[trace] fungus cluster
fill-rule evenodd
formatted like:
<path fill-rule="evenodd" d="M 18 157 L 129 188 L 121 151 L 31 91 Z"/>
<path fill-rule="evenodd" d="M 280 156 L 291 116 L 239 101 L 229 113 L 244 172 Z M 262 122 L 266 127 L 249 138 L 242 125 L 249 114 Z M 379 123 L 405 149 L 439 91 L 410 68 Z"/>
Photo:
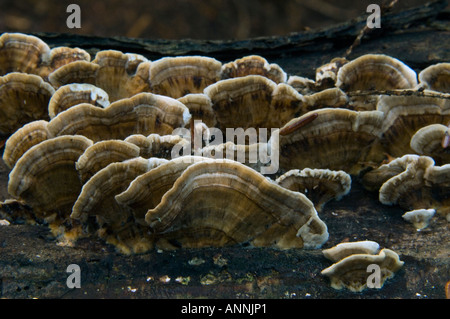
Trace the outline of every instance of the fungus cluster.
<path fill-rule="evenodd" d="M 326 202 L 344 199 L 350 190 L 352 179 L 360 179 L 368 190 L 378 192 L 381 204 L 401 206 L 407 213 L 403 217 L 423 229 L 435 212 L 450 219 L 450 200 L 449 126 L 450 120 L 449 63 L 431 65 L 418 74 L 398 59 L 380 54 L 368 54 L 349 61 L 338 57 L 317 70 L 315 80 L 296 75 L 288 75 L 281 67 L 258 56 L 248 56 L 225 63 L 209 57 L 197 56 L 166 57 L 152 62 L 141 55 L 110 50 L 98 51 L 93 60 L 86 51 L 75 48 L 50 48 L 38 38 L 16 33 L 0 35 L 0 136 L 7 138 L 2 158 L 11 171 L 8 184 L 8 193 L 19 202 L 30 206 L 37 221 L 46 223 L 62 237 L 99 236 L 125 253 L 140 253 L 156 247 L 163 249 L 234 245 L 244 245 L 282 248 L 320 248 L 328 239 L 328 230 L 320 215 Z M 208 134 L 213 127 L 225 132 L 227 128 L 268 129 L 272 133 L 266 141 L 238 140 L 215 143 Z M 259 161 L 248 161 L 255 150 L 262 154 L 279 154 L 279 170 L 269 178 L 258 172 Z M 369 259 L 384 265 L 397 258 L 385 248 L 376 255 L 372 252 Z M 192 136 L 198 133 L 207 140 L 192 150 Z M 175 146 L 192 151 L 174 159 L 173 150 Z M 191 131 L 191 139 L 172 133 L 178 129 Z M 353 264 L 361 264 L 353 253 L 342 260 L 351 258 Z M 340 266 L 335 266 L 324 274 L 335 273 Z M 334 286 L 342 286 L 337 278 L 332 280 Z M 387 278 L 397 266 L 384 272 Z M 241 150 L 246 161 L 237 160 Z"/>
<path fill-rule="evenodd" d="M 322 251 L 324 256 L 334 263 L 326 269 L 322 270 L 321 274 L 330 278 L 331 286 L 339 290 L 345 288 L 355 292 L 361 292 L 369 286 L 374 286 L 370 288 L 381 288 L 388 279 L 392 279 L 397 271 L 403 266 L 404 262 L 400 260 L 398 254 L 391 250 L 386 248 L 380 250 L 379 244 L 372 241 L 360 241 L 356 242 L 341 243 L 331 248 Z M 379 278 L 370 278 L 371 271 L 376 268 L 377 272 L 376 275 Z"/>

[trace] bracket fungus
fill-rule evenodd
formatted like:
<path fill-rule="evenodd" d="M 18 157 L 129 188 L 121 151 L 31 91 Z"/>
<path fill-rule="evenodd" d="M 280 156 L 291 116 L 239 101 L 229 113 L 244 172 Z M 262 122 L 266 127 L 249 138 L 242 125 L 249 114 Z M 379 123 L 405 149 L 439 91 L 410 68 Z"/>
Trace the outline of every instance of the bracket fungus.
<path fill-rule="evenodd" d="M 433 159 L 427 156 L 411 155 L 407 155 L 393 160 L 387 164 L 382 165 L 378 168 L 365 174 L 362 179 L 363 185 L 369 190 L 375 190 L 379 189 L 379 198 L 380 202 L 386 205 L 398 205 L 407 211 L 422 209 L 434 209 L 441 214 L 446 215 L 450 202 L 448 198 L 450 192 L 450 165 L 436 166 Z"/>
<path fill-rule="evenodd" d="M 144 158 L 156 157 L 166 159 L 170 159 L 179 154 L 172 154 L 173 149 L 174 151 L 175 144 L 183 148 L 190 144 L 191 142 L 177 135 L 167 135 L 151 134 L 146 136 L 139 134 L 134 134 L 127 137 L 124 141 L 132 143 L 138 146 L 140 150 L 138 155 Z"/>
<path fill-rule="evenodd" d="M 417 230 L 421 230 L 429 226 L 430 221 L 435 214 L 435 209 L 417 209 L 419 210 L 414 210 L 407 212 L 401 216 L 403 219 L 413 224 L 414 226 Z"/>
<path fill-rule="evenodd" d="M 269 64 L 267 60 L 261 56 L 255 55 L 250 55 L 222 65 L 221 74 L 222 79 L 226 79 L 239 77 L 243 77 L 249 75 L 258 75 L 263 76 L 277 83 L 282 83 L 287 81 L 287 74 L 279 65 L 272 63 Z"/>
<path fill-rule="evenodd" d="M 417 75 L 415 71 L 398 59 L 382 54 L 368 54 L 359 57 L 347 63 L 340 68 L 337 74 L 336 87 L 340 88 L 349 95 L 350 103 L 355 110 L 371 110 L 375 109 L 379 90 L 380 91 L 402 89 L 414 89 L 417 85 Z M 364 92 L 360 97 L 359 92 Z"/>
<path fill-rule="evenodd" d="M 356 174 L 364 167 L 366 162 L 379 161 L 379 158 L 373 158 L 378 152 L 372 152 L 374 142 L 379 138 L 384 113 L 376 111 L 357 112 L 345 109 L 324 108 L 307 113 L 286 123 L 280 130 L 279 148 L 280 152 L 280 167 L 286 171 L 293 169 L 314 168 L 336 170 L 342 170 L 350 174 Z"/>
<path fill-rule="evenodd" d="M 418 76 L 420 85 L 425 88 L 430 90 L 437 91 L 445 93 L 450 93 L 450 63 L 437 63 L 439 64 L 432 65 L 424 69 L 420 72 Z"/>
<path fill-rule="evenodd" d="M 56 47 L 52 49 L 43 41 L 37 37 L 20 33 L 3 33 L 0 37 L 0 76 L 12 72 L 19 72 L 38 75 L 46 80 L 49 74 L 60 67 L 71 62 L 80 60 L 85 61 L 90 61 L 90 55 L 84 50 L 78 48 L 60 47 Z"/>
<path fill-rule="evenodd" d="M 174 183 L 189 166 L 202 161 L 207 161 L 210 159 L 199 156 L 185 156 L 177 158 L 171 160 L 158 166 L 153 169 L 138 176 L 129 184 L 128 188 L 121 193 L 115 196 L 115 200 L 120 204 L 130 208 L 135 218 L 136 222 L 143 225 L 148 225 L 145 221 L 145 215 L 149 209 L 155 208 L 160 202 L 165 193 L 172 188 Z"/>
<path fill-rule="evenodd" d="M 184 96 L 176 99 L 185 105 L 188 108 L 191 115 L 191 120 L 200 120 L 209 127 L 215 127 L 217 122 L 216 115 L 212 107 L 212 103 L 210 98 L 206 95 L 202 93 L 195 94 L 188 94 Z"/>
<path fill-rule="evenodd" d="M 104 108 L 110 104 L 108 95 L 105 91 L 90 84 L 82 84 L 72 83 L 59 87 L 53 94 L 48 104 L 48 114 L 50 119 L 55 117 L 59 113 L 75 105 L 83 103 L 87 103 Z"/>
<path fill-rule="evenodd" d="M 222 63 L 213 58 L 198 56 L 181 56 L 179 57 L 166 57 L 152 62 L 150 66 L 150 76 L 149 80 L 151 84 L 151 91 L 156 94 L 165 95 L 174 98 L 179 98 L 188 94 L 195 93 L 202 93 L 206 87 L 220 80 Z"/>
<path fill-rule="evenodd" d="M 98 236 L 104 239 L 109 243 L 114 244 L 120 250 L 125 253 L 146 251 L 152 247 L 152 239 L 148 236 L 148 231 L 137 223 L 135 223 L 132 213 L 128 208 L 119 204 L 113 197 L 126 189 L 131 181 L 140 175 L 168 161 L 167 160 L 154 158 L 148 159 L 137 157 L 125 161 L 112 163 L 101 169 L 84 184 L 72 208 L 71 218 L 76 220 L 85 225 L 89 225 L 93 217 L 95 220 Z"/>
<path fill-rule="evenodd" d="M 298 116 L 302 112 L 303 100 L 302 96 L 293 88 L 283 83 L 277 84 L 269 79 L 259 75 L 248 75 L 248 76 L 233 78 L 220 81 L 205 88 L 204 93 L 211 99 L 212 107 L 216 115 L 217 127 L 223 131 L 227 128 L 232 127 L 239 127 L 246 129 L 250 127 L 257 128 L 278 128 L 294 116 Z"/>
<path fill-rule="evenodd" d="M 343 171 L 334 171 L 327 169 L 312 169 L 306 168 L 302 170 L 291 170 L 277 178 L 276 181 L 279 185 L 290 190 L 303 193 L 314 203 L 316 210 L 320 213 L 326 203 L 333 199 L 335 200 L 339 200 L 344 196 L 348 194 L 351 188 L 351 179 L 350 175 Z"/>
<path fill-rule="evenodd" d="M 412 136 L 410 144 L 411 149 L 417 154 L 422 155 L 429 156 L 433 158 L 438 165 L 450 164 L 450 148 L 446 144 L 446 140 L 449 136 L 449 127 L 441 124 L 431 124 L 420 129 Z"/>
<path fill-rule="evenodd" d="M 330 62 L 323 65 L 316 69 L 315 80 L 315 84 L 318 89 L 321 90 L 334 87 L 336 85 L 338 72 L 342 66 L 349 62 L 347 59 L 338 57 L 339 58 L 333 58 Z"/>
<path fill-rule="evenodd" d="M 47 128 L 48 121 L 43 120 L 38 120 L 26 124 L 11 135 L 6 141 L 3 156 L 3 160 L 7 166 L 11 169 L 15 164 L 20 157 L 29 149 L 33 146 L 53 137 L 49 132 Z"/>
<path fill-rule="evenodd" d="M 95 142 L 102 140 L 113 139 L 124 139 L 131 135 L 136 134 L 148 135 L 152 133 L 163 135 L 171 134 L 174 129 L 178 127 L 184 127 L 190 119 L 189 110 L 180 102 L 174 99 L 164 96 L 148 93 L 139 93 L 130 98 L 126 98 L 112 103 L 107 108 L 100 108 L 86 103 L 78 104 L 59 114 L 50 121 L 48 125 L 48 129 L 54 136 L 79 134 L 87 137 L 91 139 Z"/>
<path fill-rule="evenodd" d="M 341 89 L 335 88 L 329 88 L 310 95 L 304 96 L 304 113 L 306 113 L 317 109 L 326 108 L 347 108 L 349 101 L 348 97 Z"/>
<path fill-rule="evenodd" d="M 379 250 L 377 243 L 369 241 L 340 244 L 332 248 L 323 251 L 324 255 L 335 263 L 326 269 L 322 270 L 321 274 L 328 277 L 332 288 L 339 290 L 346 288 L 354 292 L 361 292 L 368 287 L 370 280 L 369 276 L 371 275 L 369 266 L 374 265 L 378 266 L 380 270 L 379 277 L 378 287 L 372 281 L 373 288 L 381 288 L 388 279 L 392 279 L 397 271 L 405 264 L 400 260 L 399 255 L 392 250 L 386 248 Z"/>
<path fill-rule="evenodd" d="M 384 90 L 407 89 L 414 88 L 417 84 L 417 73 L 398 59 L 386 55 L 378 54 L 368 54 L 359 57 L 341 66 L 337 74 L 336 86 L 346 92 L 356 91 L 361 90 L 365 91 L 372 90 Z"/>
<path fill-rule="evenodd" d="M 25 124 L 35 120 L 44 120 L 48 119 L 48 103 L 55 91 L 53 87 L 39 76 L 31 74 L 12 72 L 0 78 L 0 135 L 9 135 Z"/>
<path fill-rule="evenodd" d="M 327 226 L 320 219 L 311 201 L 302 194 L 290 191 L 268 180 L 264 176 L 240 163 L 227 160 L 211 160 L 190 165 L 181 175 L 155 208 L 147 212 L 145 219 L 156 236 L 161 236 L 169 242 L 182 247 L 197 247 L 248 244 L 255 246 L 270 246 L 284 249 L 291 248 L 319 248 L 328 238 Z"/>
<path fill-rule="evenodd" d="M 380 97 L 377 106 L 377 110 L 383 112 L 385 115 L 382 131 L 381 143 L 389 155 L 396 157 L 414 153 L 410 146 L 410 142 L 413 135 L 420 129 L 431 124 L 447 124 L 450 120 L 450 99 L 427 95 L 429 91 L 424 91 L 419 95 L 387 96 L 387 95 Z"/>
<path fill-rule="evenodd" d="M 72 83 L 85 83 L 94 85 L 106 91 L 111 102 L 130 97 L 136 94 L 144 92 L 150 92 L 149 75 L 150 62 L 144 57 L 140 55 L 128 53 L 124 53 L 114 50 L 107 50 L 103 51 L 99 51 L 92 62 L 84 61 L 77 61 L 69 63 L 57 69 L 49 75 L 49 81 L 55 88 Z"/>
<path fill-rule="evenodd" d="M 317 91 L 316 85 L 314 80 L 304 77 L 296 75 L 290 75 L 286 82 L 286 84 L 290 85 L 291 86 L 302 95 L 310 95 L 316 93 Z"/>
<path fill-rule="evenodd" d="M 60 219 L 67 219 L 71 211 L 73 204 L 77 198 L 82 186 L 75 168 L 75 163 L 81 155 L 92 143 L 92 141 L 83 136 L 73 135 L 75 136 L 62 136 L 53 138 L 42 142 L 32 147 L 21 156 L 10 173 L 8 185 L 8 192 L 12 197 L 23 199 L 28 205 L 32 207 L 38 219 L 43 219 L 48 218 L 55 214 Z"/>
<path fill-rule="evenodd" d="M 81 182 L 84 184 L 96 173 L 110 164 L 116 162 L 120 162 L 134 158 L 139 157 L 140 153 L 139 147 L 134 144 L 120 140 L 106 140 L 104 141 L 100 141 L 88 147 L 78 159 L 76 163 L 76 169 L 80 177 Z"/>

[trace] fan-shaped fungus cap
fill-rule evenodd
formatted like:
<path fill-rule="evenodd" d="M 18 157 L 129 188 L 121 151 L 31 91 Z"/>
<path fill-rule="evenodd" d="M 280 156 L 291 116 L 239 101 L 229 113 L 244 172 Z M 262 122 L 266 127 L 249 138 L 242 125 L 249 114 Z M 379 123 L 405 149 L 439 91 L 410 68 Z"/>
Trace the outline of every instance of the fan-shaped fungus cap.
<path fill-rule="evenodd" d="M 133 180 L 125 191 L 115 196 L 115 200 L 120 204 L 130 207 L 134 215 L 136 222 L 148 226 L 145 220 L 145 215 L 149 209 L 155 208 L 160 202 L 165 193 L 171 188 L 175 182 L 185 170 L 189 166 L 199 162 L 208 161 L 208 158 L 197 156 L 184 156 L 169 161 L 147 172 L 140 175 Z"/>
<path fill-rule="evenodd" d="M 215 113 L 212 107 L 212 103 L 209 97 L 202 93 L 197 94 L 188 94 L 178 99 L 177 100 L 184 104 L 188 108 L 193 120 L 200 120 L 209 127 L 215 127 L 217 122 Z"/>
<path fill-rule="evenodd" d="M 211 100 L 213 109 L 216 115 L 217 127 L 225 132 L 226 128 L 233 128 L 239 127 L 245 129 L 250 127 L 257 128 L 278 128 L 295 115 L 301 112 L 303 99 L 302 96 L 291 87 L 282 83 L 278 85 L 267 78 L 257 75 L 244 76 L 220 81 L 205 88 L 204 92 Z"/>
<path fill-rule="evenodd" d="M 140 150 L 139 147 L 134 144 L 119 140 L 107 140 L 105 141 L 100 141 L 88 147 L 82 155 L 78 159 L 76 163 L 76 168 L 83 184 L 99 171 L 114 162 L 120 162 L 134 158 L 139 157 Z"/>
<path fill-rule="evenodd" d="M 367 241 L 362 241 L 341 243 L 333 247 L 326 249 L 322 251 L 323 255 L 328 259 L 334 262 L 336 262 L 351 255 L 358 254 L 364 254 L 375 255 L 379 250 L 379 244 L 373 241 L 365 240 Z"/>
<path fill-rule="evenodd" d="M 63 218 L 67 218 L 82 186 L 75 168 L 75 163 L 79 157 L 93 142 L 83 136 L 61 136 L 44 141 L 32 147 L 22 155 L 9 175 L 8 192 L 13 197 L 23 199 L 27 204 L 31 206 L 39 218 L 44 218 L 56 213 Z"/>
<path fill-rule="evenodd" d="M 81 60 L 90 61 L 90 55 L 85 51 L 78 48 L 58 47 L 50 49 L 46 43 L 37 37 L 18 33 L 3 33 L 0 37 L 0 76 L 12 72 L 20 72 L 38 75 L 46 79 L 49 73 L 64 65 L 73 61 Z"/>
<path fill-rule="evenodd" d="M 335 170 L 343 170 L 350 174 L 358 173 L 364 165 L 368 161 L 373 142 L 379 138 L 383 117 L 383 113 L 376 111 L 358 112 L 345 109 L 337 109 L 326 108 L 309 112 L 288 122 L 280 130 L 279 148 L 280 152 L 280 167 L 284 170 L 308 168 L 317 168 Z"/>
<path fill-rule="evenodd" d="M 410 146 L 410 142 L 413 135 L 420 129 L 431 124 L 447 124 L 450 120 L 450 99 L 427 95 L 429 91 L 425 91 L 423 96 L 414 95 L 402 96 L 383 96 L 379 99 L 377 110 L 385 113 L 385 119 L 383 124 L 381 141 L 385 149 L 391 156 L 398 157 L 408 154 L 414 153 Z"/>
<path fill-rule="evenodd" d="M 95 217 L 97 223 L 100 228 L 98 232 L 99 236 L 104 239 L 109 243 L 114 244 L 120 250 L 125 253 L 146 251 L 152 247 L 152 240 L 147 235 L 147 231 L 134 221 L 132 213 L 128 208 L 121 205 L 115 201 L 114 196 L 120 193 L 126 189 L 131 181 L 140 175 L 168 161 L 167 160 L 154 158 L 148 159 L 138 157 L 125 161 L 112 163 L 100 170 L 85 183 L 82 188 L 78 198 L 73 206 L 71 217 L 84 223 L 91 217 Z"/>
<path fill-rule="evenodd" d="M 399 166 L 404 168 L 402 172 L 390 178 L 385 182 L 382 185 L 379 191 L 379 196 L 380 202 L 386 205 L 391 205 L 398 204 L 408 210 L 415 209 L 430 208 L 433 204 L 431 190 L 425 186 L 424 175 L 427 169 L 433 166 L 434 162 L 432 158 L 426 156 L 406 155 L 401 158 L 395 159 L 384 167 L 380 167 L 381 171 L 387 168 L 386 166 L 391 166 L 397 169 Z"/>
<path fill-rule="evenodd" d="M 330 88 L 304 97 L 305 103 L 304 112 L 307 113 L 307 112 L 322 108 L 344 108 L 349 104 L 349 100 L 346 94 L 341 90 L 337 88 Z"/>
<path fill-rule="evenodd" d="M 330 88 L 334 86 L 337 80 L 337 76 L 338 72 L 342 66 L 349 62 L 347 59 L 338 57 L 331 60 L 330 62 L 323 65 L 316 69 L 315 85 L 321 89 L 325 89 Z"/>
<path fill-rule="evenodd" d="M 108 95 L 105 91 L 90 84 L 84 84 L 72 83 L 59 87 L 52 96 L 48 105 L 48 113 L 50 118 L 54 117 L 59 113 L 75 105 L 83 103 L 87 103 L 104 108 L 109 105 L 109 99 Z"/>
<path fill-rule="evenodd" d="M 14 72 L 6 75 L 0 78 L 0 135 L 9 135 L 25 124 L 35 120 L 44 120 L 48 119 L 48 113 L 47 109 L 50 98 L 55 91 L 51 85 L 43 81 L 42 78 L 36 75 Z"/>
<path fill-rule="evenodd" d="M 373 90 L 389 90 L 414 88 L 417 84 L 417 76 L 414 70 L 409 67 L 399 60 L 389 56 L 378 54 L 368 54 L 357 58 L 347 63 L 340 68 L 337 75 L 336 87 L 340 88 L 346 92 L 360 90 L 364 91 Z"/>
<path fill-rule="evenodd" d="M 450 93 L 450 63 L 437 63 L 439 64 L 432 65 L 426 68 L 419 73 L 419 79 L 420 85 L 427 89 L 446 93 Z"/>
<path fill-rule="evenodd" d="M 327 169 L 312 169 L 306 168 L 302 170 L 295 169 L 291 170 L 277 178 L 276 182 L 281 186 L 290 190 L 300 192 L 304 194 L 314 203 L 316 210 L 320 213 L 326 203 L 333 199 L 338 200 L 349 193 L 351 186 L 351 176 L 343 171 L 334 171 Z"/>
<path fill-rule="evenodd" d="M 419 210 L 414 210 L 407 212 L 406 213 L 402 215 L 403 219 L 413 224 L 414 226 L 417 230 L 421 230 L 427 227 L 428 227 L 430 221 L 436 212 L 435 209 L 417 209 Z"/>
<path fill-rule="evenodd" d="M 158 206 L 148 211 L 145 218 L 156 236 L 161 236 L 169 242 L 175 242 L 182 247 L 220 246 L 249 243 L 255 246 L 270 246 L 282 248 L 318 248 L 329 238 L 326 225 L 320 220 L 311 202 L 302 194 L 285 189 L 270 181 L 262 175 L 240 163 L 226 160 L 211 160 L 194 164 L 188 167 L 164 196 Z"/>
<path fill-rule="evenodd" d="M 309 95 L 317 92 L 317 90 L 316 85 L 314 80 L 308 78 L 295 75 L 290 75 L 286 83 L 291 86 L 302 95 Z"/>
<path fill-rule="evenodd" d="M 138 93 L 150 91 L 149 74 L 150 62 L 145 57 L 135 54 L 121 53 L 123 52 L 112 50 L 99 51 L 92 62 L 81 61 L 77 61 L 64 65 L 49 75 L 49 80 L 55 88 L 72 83 L 85 83 L 94 85 L 106 91 L 111 102 L 130 97 Z"/>
<path fill-rule="evenodd" d="M 260 56 L 254 55 L 250 55 L 225 64 L 222 67 L 221 73 L 222 79 L 226 79 L 245 76 L 250 75 L 258 75 L 263 76 L 268 78 L 276 83 L 286 82 L 287 78 L 287 75 L 279 65 L 273 63 L 269 64 L 267 60 Z"/>
<path fill-rule="evenodd" d="M 353 254 L 342 259 L 326 269 L 322 270 L 321 274 L 330 278 L 331 287 L 338 290 L 345 288 L 355 292 L 360 292 L 367 288 L 368 278 L 371 274 L 367 270 L 370 265 L 377 265 L 380 269 L 380 288 L 383 286 L 386 280 L 392 278 L 397 271 L 403 266 L 404 262 L 400 260 L 398 254 L 387 248 L 380 250 L 378 254 Z"/>
<path fill-rule="evenodd" d="M 150 68 L 150 80 L 152 93 L 164 95 L 174 98 L 178 98 L 191 93 L 202 93 L 204 88 L 220 80 L 220 73 L 222 64 L 214 58 L 199 56 L 183 56 L 179 57 L 166 57 L 152 62 Z"/>
<path fill-rule="evenodd" d="M 131 135 L 124 140 L 127 142 L 132 143 L 138 146 L 140 150 L 139 156 L 146 158 L 155 157 L 167 159 L 172 159 L 172 150 L 174 146 L 178 144 L 183 147 L 190 144 L 190 141 L 176 135 L 166 135 L 162 136 L 158 134 L 150 134 L 149 136 L 145 136 L 140 134 Z"/>
<path fill-rule="evenodd" d="M 432 157 L 438 165 L 449 164 L 450 162 L 450 147 L 443 147 L 443 141 L 448 138 L 450 129 L 446 126 L 441 124 L 431 124 L 420 129 L 413 135 L 411 139 L 410 146 L 413 151 L 418 154 Z"/>
<path fill-rule="evenodd" d="M 3 160 L 8 167 L 12 168 L 21 156 L 29 149 L 33 146 L 39 143 L 52 137 L 50 133 L 48 132 L 47 127 L 48 122 L 43 120 L 38 120 L 26 124 L 9 137 L 5 144 L 5 147 L 3 155 Z"/>
<path fill-rule="evenodd" d="M 54 136 L 63 135 L 71 135 L 76 134 L 83 135 L 91 139 L 95 142 L 102 140 L 113 139 L 124 139 L 133 134 L 139 134 L 148 135 L 152 133 L 163 135 L 171 134 L 174 129 L 178 127 L 184 127 L 190 118 L 189 110 L 180 102 L 171 98 L 150 93 L 141 93 L 129 98 L 120 100 L 112 103 L 106 108 L 99 108 L 89 104 L 79 104 L 59 114 L 50 121 L 48 125 L 48 129 Z"/>

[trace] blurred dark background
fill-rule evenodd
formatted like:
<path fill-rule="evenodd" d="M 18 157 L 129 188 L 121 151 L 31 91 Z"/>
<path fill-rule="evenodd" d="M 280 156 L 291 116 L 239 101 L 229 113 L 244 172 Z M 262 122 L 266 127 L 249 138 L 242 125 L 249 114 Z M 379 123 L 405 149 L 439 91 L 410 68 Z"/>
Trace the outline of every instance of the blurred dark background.
<path fill-rule="evenodd" d="M 0 32 L 51 32 L 103 36 L 121 36 L 147 38 L 180 39 L 241 39 L 253 37 L 281 35 L 312 29 L 322 28 L 368 14 L 365 10 L 369 4 L 374 3 L 381 5 L 393 0 L 239 0 L 151 0 L 147 1 L 129 0 L 70 0 L 66 1 L 48 0 L 33 1 L 29 0 L 0 0 Z M 69 29 L 65 24 L 70 13 L 65 12 L 70 3 L 79 5 L 81 9 L 81 29 Z M 395 4 L 393 12 L 420 5 L 426 2 L 422 0 L 400 0 Z"/>

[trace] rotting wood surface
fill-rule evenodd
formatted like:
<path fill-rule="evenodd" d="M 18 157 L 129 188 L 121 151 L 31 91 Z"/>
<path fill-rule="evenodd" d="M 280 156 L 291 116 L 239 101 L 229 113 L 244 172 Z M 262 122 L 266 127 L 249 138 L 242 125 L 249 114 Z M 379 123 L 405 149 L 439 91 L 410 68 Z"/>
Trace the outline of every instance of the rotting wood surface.
<path fill-rule="evenodd" d="M 141 255 L 123 256 L 101 241 L 82 240 L 74 247 L 62 246 L 51 236 L 47 227 L 19 224 L 0 226 L 0 298 L 313 298 L 399 298 L 403 299 L 428 298 L 445 298 L 445 283 L 450 280 L 450 240 L 449 223 L 442 217 L 435 217 L 429 227 L 419 232 L 401 218 L 402 209 L 380 205 L 376 194 L 365 191 L 354 177 L 351 192 L 340 201 L 328 203 L 319 217 L 327 224 L 330 238 L 323 248 L 328 248 L 344 241 L 372 240 L 397 252 L 405 263 L 402 269 L 380 289 L 368 289 L 361 293 L 353 293 L 346 290 L 337 291 L 330 287 L 328 279 L 319 274 L 322 270 L 332 264 L 322 256 L 321 250 L 291 250 L 283 251 L 271 249 L 238 247 L 179 250 L 168 252 L 152 252 Z M 279 64 L 289 75 L 298 75 L 314 78 L 315 68 L 345 53 L 365 23 L 363 18 L 325 30 L 242 41 L 176 41 L 125 39 L 109 39 L 68 35 L 35 34 L 52 46 L 65 45 L 84 48 L 93 54 L 100 49 L 112 49 L 142 54 L 151 60 L 170 55 L 199 54 L 215 57 L 224 63 L 251 54 L 261 55 L 270 62 Z M 449 13 L 442 12 L 446 1 L 435 1 L 422 7 L 382 17 L 382 28 L 367 35 L 351 54 L 350 59 L 366 53 L 383 53 L 400 59 L 417 71 L 431 64 L 450 60 Z M 66 269 L 69 264 L 78 264 L 81 269 L 81 289 L 69 289 L 66 285 L 67 274 Z M 2 162 L 0 168 L 0 200 L 6 199 L 7 169 Z"/>

